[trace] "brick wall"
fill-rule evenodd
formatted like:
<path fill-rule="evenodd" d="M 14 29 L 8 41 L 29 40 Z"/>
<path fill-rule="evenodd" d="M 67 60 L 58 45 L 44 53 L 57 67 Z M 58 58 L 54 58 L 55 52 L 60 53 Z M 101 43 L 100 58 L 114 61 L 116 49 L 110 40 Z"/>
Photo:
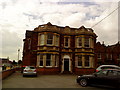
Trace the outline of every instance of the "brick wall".
<path fill-rule="evenodd" d="M 4 71 L 2 73 L 2 79 L 5 79 L 6 78 L 15 72 L 15 69 L 12 69 Z"/>

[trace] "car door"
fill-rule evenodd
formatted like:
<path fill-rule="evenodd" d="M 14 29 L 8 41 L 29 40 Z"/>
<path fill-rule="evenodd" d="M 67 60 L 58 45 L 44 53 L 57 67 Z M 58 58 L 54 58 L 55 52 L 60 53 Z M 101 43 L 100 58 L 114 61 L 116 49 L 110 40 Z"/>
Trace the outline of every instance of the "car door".
<path fill-rule="evenodd" d="M 100 71 L 96 73 L 95 72 L 95 76 L 93 80 L 94 82 L 94 84 L 99 85 L 105 85 L 106 81 L 106 79 L 108 71 L 106 70 L 102 70 Z"/>
<path fill-rule="evenodd" d="M 106 85 L 112 87 L 114 87 L 118 86 L 118 82 L 120 78 L 118 75 L 118 72 L 115 70 L 109 70 L 108 75 L 106 78 Z"/>

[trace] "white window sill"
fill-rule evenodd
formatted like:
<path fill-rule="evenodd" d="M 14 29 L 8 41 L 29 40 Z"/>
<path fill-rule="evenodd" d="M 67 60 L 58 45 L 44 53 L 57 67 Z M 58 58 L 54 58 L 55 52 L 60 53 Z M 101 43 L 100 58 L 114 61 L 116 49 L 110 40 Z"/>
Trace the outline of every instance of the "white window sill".
<path fill-rule="evenodd" d="M 44 66 L 47 68 L 51 68 L 53 66 Z"/>
<path fill-rule="evenodd" d="M 77 48 L 82 48 L 82 46 L 77 46 Z"/>
<path fill-rule="evenodd" d="M 82 66 L 77 66 L 77 68 L 82 68 Z"/>
<path fill-rule="evenodd" d="M 45 44 L 48 46 L 55 46 L 52 44 Z"/>
<path fill-rule="evenodd" d="M 92 68 L 89 66 L 87 67 L 77 66 L 77 68 Z"/>
<path fill-rule="evenodd" d="M 38 67 L 42 67 L 44 66 L 40 66 Z"/>
<path fill-rule="evenodd" d="M 83 68 L 92 68 L 89 66 L 85 67 Z"/>

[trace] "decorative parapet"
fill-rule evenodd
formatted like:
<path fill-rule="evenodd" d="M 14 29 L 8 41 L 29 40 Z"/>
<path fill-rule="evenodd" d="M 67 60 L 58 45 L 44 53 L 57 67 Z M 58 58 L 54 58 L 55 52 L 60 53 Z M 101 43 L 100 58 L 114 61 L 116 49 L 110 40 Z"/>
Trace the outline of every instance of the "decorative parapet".
<path fill-rule="evenodd" d="M 83 34 L 87 35 L 91 35 L 95 37 L 97 37 L 97 36 L 93 31 L 91 28 L 86 28 L 83 26 L 82 26 L 79 28 L 71 28 L 68 26 L 63 27 L 59 26 L 53 25 L 49 22 L 49 23 L 43 25 L 39 25 L 38 27 L 34 29 L 34 32 L 46 32 L 46 31 L 50 32 L 48 31 L 57 33 L 61 34 L 70 35 L 85 35 Z"/>

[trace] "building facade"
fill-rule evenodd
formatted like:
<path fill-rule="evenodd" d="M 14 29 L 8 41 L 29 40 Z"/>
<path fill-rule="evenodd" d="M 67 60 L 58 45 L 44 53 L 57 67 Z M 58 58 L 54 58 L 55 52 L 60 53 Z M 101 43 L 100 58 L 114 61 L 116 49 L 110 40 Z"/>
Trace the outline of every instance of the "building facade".
<path fill-rule="evenodd" d="M 112 65 L 116 65 L 120 66 L 120 42 L 117 43 L 113 45 L 108 45 L 107 47 L 104 43 L 102 44 L 99 42 L 98 41 L 95 45 L 95 66 L 98 67 L 100 65 L 106 65 L 107 64 Z"/>
<path fill-rule="evenodd" d="M 89 73 L 93 72 L 96 65 L 95 64 L 95 49 L 96 39 L 97 37 L 93 30 L 90 28 L 86 28 L 83 26 L 82 26 L 79 28 L 70 28 L 69 26 L 63 27 L 52 25 L 49 21 L 49 23 L 43 25 L 39 25 L 38 27 L 31 31 L 29 30 L 26 31 L 26 35 L 24 40 L 23 57 L 23 65 L 33 65 L 37 67 L 39 73 L 42 74 L 53 74 L 69 72 L 70 73 L 80 74 Z"/>

